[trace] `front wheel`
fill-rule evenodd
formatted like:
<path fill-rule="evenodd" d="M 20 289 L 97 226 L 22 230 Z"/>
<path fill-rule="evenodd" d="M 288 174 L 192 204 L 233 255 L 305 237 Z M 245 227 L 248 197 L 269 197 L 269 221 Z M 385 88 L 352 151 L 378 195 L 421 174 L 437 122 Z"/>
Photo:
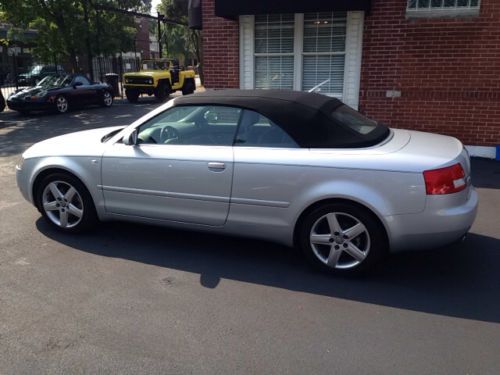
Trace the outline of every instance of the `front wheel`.
<path fill-rule="evenodd" d="M 36 192 L 36 203 L 43 216 L 49 224 L 61 231 L 74 233 L 83 231 L 92 227 L 97 221 L 97 216 L 93 201 L 88 191 L 82 183 L 76 178 L 71 175 L 62 173 L 55 173 L 45 177 L 40 184 Z"/>
<path fill-rule="evenodd" d="M 366 271 L 374 265 L 387 250 L 387 242 L 384 229 L 371 212 L 356 205 L 345 203 L 330 203 L 315 209 L 307 215 L 300 225 L 298 235 L 299 245 L 305 256 L 312 265 L 336 274 L 355 274 Z"/>

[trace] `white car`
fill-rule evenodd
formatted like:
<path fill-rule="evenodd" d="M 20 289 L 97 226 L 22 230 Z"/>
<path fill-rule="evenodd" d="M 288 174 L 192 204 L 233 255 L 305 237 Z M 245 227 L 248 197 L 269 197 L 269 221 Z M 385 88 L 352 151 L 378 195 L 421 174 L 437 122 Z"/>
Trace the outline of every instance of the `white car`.
<path fill-rule="evenodd" d="M 34 204 L 51 225 L 65 232 L 76 232 L 89 228 L 100 220 L 126 220 L 264 239 L 301 248 L 307 259 L 315 265 L 337 273 L 353 273 L 367 269 L 385 253 L 442 246 L 461 239 L 467 232 L 475 219 L 478 202 L 477 194 L 471 184 L 469 156 L 461 143 L 453 137 L 390 128 L 366 118 L 336 99 L 313 93 L 265 90 L 222 90 L 175 98 L 125 128 L 103 128 L 64 135 L 35 144 L 23 154 L 23 161 L 17 167 L 18 186 L 26 199 Z"/>

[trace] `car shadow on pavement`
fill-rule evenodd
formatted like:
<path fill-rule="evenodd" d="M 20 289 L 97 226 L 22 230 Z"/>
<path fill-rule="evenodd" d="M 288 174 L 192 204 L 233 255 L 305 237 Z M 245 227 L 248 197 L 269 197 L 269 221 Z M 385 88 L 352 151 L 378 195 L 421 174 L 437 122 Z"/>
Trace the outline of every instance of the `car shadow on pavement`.
<path fill-rule="evenodd" d="M 357 278 L 336 277 L 311 269 L 296 252 L 286 247 L 266 242 L 127 223 L 103 223 L 94 232 L 83 235 L 66 235 L 55 230 L 40 218 L 37 222 L 37 229 L 46 236 L 71 248 L 105 257 L 119 258 L 141 263 L 198 274 L 202 287 L 215 288 L 222 279 L 234 280 L 349 300 L 441 315 L 492 322 L 500 322 L 500 273 L 497 268 L 500 263 L 500 240 L 471 233 L 465 242 L 446 248 L 430 251 L 398 254 L 389 257 L 370 274 Z"/>

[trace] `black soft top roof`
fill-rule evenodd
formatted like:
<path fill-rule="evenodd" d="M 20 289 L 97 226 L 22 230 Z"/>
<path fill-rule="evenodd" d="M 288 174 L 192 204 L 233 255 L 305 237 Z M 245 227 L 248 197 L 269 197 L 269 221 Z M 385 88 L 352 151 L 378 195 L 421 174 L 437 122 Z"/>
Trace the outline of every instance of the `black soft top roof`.
<path fill-rule="evenodd" d="M 288 132 L 301 147 L 315 148 L 346 147 L 367 147 L 380 142 L 381 132 L 375 130 L 375 134 L 363 135 L 342 124 L 336 123 L 331 116 L 332 112 L 343 104 L 340 100 L 320 94 L 286 90 L 248 90 L 228 89 L 226 90 L 211 90 L 187 96 L 180 97 L 175 100 L 175 105 L 214 105 L 235 106 L 255 111 L 265 116 Z M 381 130 L 385 135 L 387 130 L 383 125 Z"/>

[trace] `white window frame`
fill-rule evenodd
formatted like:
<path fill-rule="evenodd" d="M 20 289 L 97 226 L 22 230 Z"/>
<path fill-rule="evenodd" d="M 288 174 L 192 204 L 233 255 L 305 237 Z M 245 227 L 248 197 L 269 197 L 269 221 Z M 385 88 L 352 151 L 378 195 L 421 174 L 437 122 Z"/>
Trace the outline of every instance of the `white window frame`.
<path fill-rule="evenodd" d="M 322 56 L 344 56 L 344 79 L 343 86 L 345 83 L 345 75 L 346 71 L 345 66 L 347 55 L 346 48 L 347 50 L 347 15 L 346 18 L 346 44 L 343 51 L 327 52 L 307 52 L 303 51 L 303 45 L 301 45 L 301 49 L 298 51 L 302 51 L 301 56 L 302 61 L 301 62 L 301 72 L 300 77 L 302 81 L 303 69 L 303 58 L 307 56 L 313 56 L 317 57 Z M 301 39 L 304 40 L 304 34 L 303 36 L 304 28 L 304 14 L 301 14 L 302 16 L 300 25 L 302 29 Z M 336 94 L 329 94 L 332 96 L 340 100 L 343 99 L 345 91 L 343 87 L 343 90 L 340 96 Z M 299 85 L 297 91 L 303 88 Z M 301 81 L 300 84 L 304 84 Z"/>
<path fill-rule="evenodd" d="M 358 109 L 359 103 L 359 96 L 361 69 L 363 30 L 364 24 L 364 11 L 348 11 L 347 15 L 345 56 L 344 71 L 344 80 L 343 91 L 341 100 L 346 104 L 355 109 Z M 255 17 L 252 15 L 239 16 L 240 34 L 240 89 L 253 89 L 255 84 L 255 69 L 254 65 L 255 49 L 255 42 L 254 38 L 255 26 Z M 302 89 L 303 57 L 303 41 L 304 13 L 295 13 L 294 38 L 294 66 L 293 89 L 299 91 Z"/>
<path fill-rule="evenodd" d="M 254 65 L 257 57 L 290 57 L 294 58 L 295 56 L 295 44 L 291 47 L 293 48 L 292 52 L 279 52 L 275 53 L 265 52 L 259 53 L 255 52 L 255 48 L 254 51 Z M 296 21 L 294 18 L 294 30 L 293 28 L 294 36 L 294 44 L 295 42 L 296 37 L 295 33 L 296 31 L 295 29 Z M 296 90 L 295 89 L 294 86 L 295 74 L 294 75 L 292 79 L 292 89 Z M 255 18 L 254 16 L 254 21 L 253 25 L 255 25 Z M 254 78 L 254 87 L 255 85 L 255 76 Z M 255 42 L 255 34 L 254 36 L 254 44 Z M 255 65 L 254 67 L 254 75 L 255 73 Z M 295 70 L 295 65 L 294 68 Z"/>
<path fill-rule="evenodd" d="M 407 7 L 406 14 L 407 18 L 421 18 L 444 17 L 469 16 L 478 16 L 480 11 L 481 0 L 478 0 L 477 6 L 471 6 L 470 3 L 471 0 L 468 0 L 469 5 L 465 7 L 456 5 L 458 0 L 455 0 L 455 6 L 444 7 L 444 0 L 442 0 L 442 4 L 440 7 L 432 6 L 432 0 L 429 0 L 429 6 L 420 8 L 417 3 L 417 8 L 410 8 L 409 5 L 410 5 L 409 0 L 407 0 Z"/>

